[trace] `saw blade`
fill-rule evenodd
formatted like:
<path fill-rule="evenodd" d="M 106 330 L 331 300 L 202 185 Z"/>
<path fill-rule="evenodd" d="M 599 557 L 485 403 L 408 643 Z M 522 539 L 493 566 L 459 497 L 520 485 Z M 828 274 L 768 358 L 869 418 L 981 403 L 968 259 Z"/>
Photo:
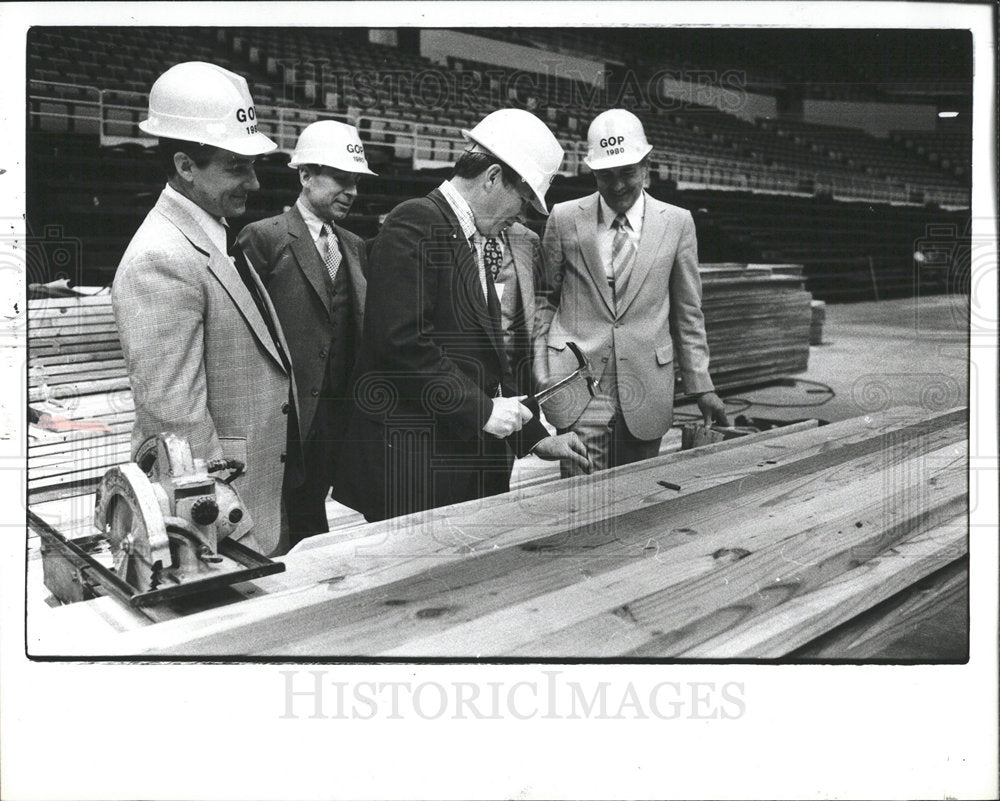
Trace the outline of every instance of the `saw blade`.
<path fill-rule="evenodd" d="M 161 571 L 172 566 L 170 543 L 161 509 L 148 478 L 136 463 L 126 463 L 107 471 L 98 490 L 95 521 L 108 538 L 114 562 L 114 572 L 132 586 L 143 592 L 157 588 Z"/>

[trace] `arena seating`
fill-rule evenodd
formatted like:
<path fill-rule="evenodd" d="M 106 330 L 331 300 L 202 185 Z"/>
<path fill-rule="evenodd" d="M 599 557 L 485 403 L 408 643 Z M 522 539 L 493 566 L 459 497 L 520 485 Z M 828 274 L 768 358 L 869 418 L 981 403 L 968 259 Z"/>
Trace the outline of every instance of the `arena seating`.
<path fill-rule="evenodd" d="M 483 83 L 458 104 L 437 103 L 405 80 L 442 67 L 405 49 L 370 43 L 365 29 L 295 28 L 32 28 L 29 44 L 29 175 L 28 222 L 33 234 L 57 232 L 72 243 L 76 258 L 58 266 L 42 252 L 28 267 L 37 282 L 63 275 L 81 283 L 108 284 L 125 243 L 155 199 L 162 181 L 154 156 L 137 142 L 135 124 L 143 116 L 149 84 L 166 68 L 182 60 L 204 59 L 246 74 L 260 108 L 260 126 L 285 149 L 257 161 L 263 191 L 252 197 L 245 222 L 276 213 L 294 201 L 299 187 L 286 155 L 300 130 L 318 115 L 356 120 L 380 178 L 366 181 L 346 226 L 369 238 L 377 232 L 379 218 L 403 198 L 426 192 L 441 180 L 441 171 L 416 168 L 451 163 L 463 145 L 457 129 L 469 126 L 500 104 L 534 108 L 570 148 L 580 146 L 593 107 L 605 98 L 591 86 L 547 75 L 521 84 L 510 80 L 520 73 L 465 58 L 452 60 L 448 68 L 469 73 Z M 895 132 L 891 139 L 879 139 L 858 130 L 815 125 L 785 118 L 749 121 L 712 107 L 678 100 L 668 108 L 639 109 L 658 163 L 651 192 L 695 211 L 703 261 L 804 263 L 808 289 L 820 299 L 836 300 L 913 291 L 912 245 L 931 222 L 961 223 L 968 214 L 921 206 L 938 188 L 956 198 L 968 192 L 969 136 L 961 133 Z M 626 69 L 646 76 L 663 67 L 746 69 L 751 83 L 770 84 L 799 80 L 807 67 L 815 82 L 839 76 L 866 97 L 884 99 L 876 85 L 884 76 L 869 59 L 841 51 L 824 59 L 808 54 L 808 37 L 780 40 L 805 60 L 800 63 L 774 52 L 775 32 L 657 31 L 658 48 L 636 46 L 649 34 L 636 30 L 478 29 L 474 32 L 550 51 L 605 58 L 611 71 Z M 592 180 L 569 169 L 550 190 L 556 202 L 592 191 Z M 831 186 L 855 186 L 866 203 L 833 202 Z M 951 66 L 939 74 L 954 84 L 965 73 Z M 117 145 L 100 147 L 98 134 Z"/>

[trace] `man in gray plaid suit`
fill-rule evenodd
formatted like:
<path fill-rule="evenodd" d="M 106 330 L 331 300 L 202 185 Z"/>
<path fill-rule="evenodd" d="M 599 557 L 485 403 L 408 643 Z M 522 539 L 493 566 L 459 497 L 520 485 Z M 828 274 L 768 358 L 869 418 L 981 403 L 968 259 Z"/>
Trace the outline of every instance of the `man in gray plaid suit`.
<path fill-rule="evenodd" d="M 285 458 L 298 458 L 298 453 L 285 454 L 287 430 L 297 428 L 296 403 L 287 350 L 278 319 L 261 282 L 238 250 L 230 258 L 229 244 L 235 237 L 227 221 L 245 213 L 248 192 L 259 189 L 253 166 L 255 156 L 275 150 L 276 145 L 256 129 L 256 113 L 245 79 L 215 65 L 190 61 L 171 68 L 156 80 L 150 94 L 148 119 L 139 124 L 142 130 L 157 137 L 169 180 L 157 202 L 136 233 L 122 258 L 112 287 L 113 305 L 135 402 L 133 452 L 149 436 L 166 431 L 188 439 L 195 458 L 233 458 L 245 463 L 245 473 L 233 483 L 254 522 L 242 543 L 270 556 L 287 550 L 287 536 L 282 527 L 281 492 Z"/>

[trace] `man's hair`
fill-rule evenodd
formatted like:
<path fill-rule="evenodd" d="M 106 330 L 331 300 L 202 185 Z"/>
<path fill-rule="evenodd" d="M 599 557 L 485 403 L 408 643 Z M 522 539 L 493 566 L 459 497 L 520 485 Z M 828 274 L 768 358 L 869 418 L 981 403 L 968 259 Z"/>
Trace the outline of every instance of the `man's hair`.
<path fill-rule="evenodd" d="M 477 151 L 467 150 L 460 157 L 453 167 L 452 178 L 463 178 L 467 179 L 478 177 L 494 164 L 501 166 L 503 182 L 509 186 L 516 185 L 521 179 L 518 173 L 494 155 L 486 151 Z"/>
<path fill-rule="evenodd" d="M 168 180 L 176 174 L 176 168 L 174 162 L 174 155 L 178 152 L 182 152 L 189 156 L 198 168 L 204 168 L 208 164 L 218 148 L 214 146 L 187 141 L 160 137 L 158 145 L 158 158 Z"/>

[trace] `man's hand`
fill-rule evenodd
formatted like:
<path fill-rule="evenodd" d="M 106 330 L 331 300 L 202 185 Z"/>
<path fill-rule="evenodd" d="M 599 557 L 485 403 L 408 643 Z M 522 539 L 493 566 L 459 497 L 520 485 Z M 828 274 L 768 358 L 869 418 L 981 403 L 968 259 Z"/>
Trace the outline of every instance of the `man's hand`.
<path fill-rule="evenodd" d="M 524 424 L 532 419 L 533 413 L 520 402 L 527 396 L 503 397 L 493 398 L 493 410 L 483 430 L 496 437 L 502 439 L 520 430 Z"/>
<path fill-rule="evenodd" d="M 702 412 L 705 426 L 711 426 L 714 422 L 723 426 L 730 426 L 725 410 L 724 403 L 715 392 L 707 392 L 696 399 L 697 404 Z"/>
<path fill-rule="evenodd" d="M 568 459 L 574 462 L 588 474 L 592 472 L 592 466 L 588 457 L 586 448 L 575 432 L 568 432 L 563 434 L 550 436 L 539 441 L 531 452 L 540 458 L 549 461 L 561 459 Z"/>

